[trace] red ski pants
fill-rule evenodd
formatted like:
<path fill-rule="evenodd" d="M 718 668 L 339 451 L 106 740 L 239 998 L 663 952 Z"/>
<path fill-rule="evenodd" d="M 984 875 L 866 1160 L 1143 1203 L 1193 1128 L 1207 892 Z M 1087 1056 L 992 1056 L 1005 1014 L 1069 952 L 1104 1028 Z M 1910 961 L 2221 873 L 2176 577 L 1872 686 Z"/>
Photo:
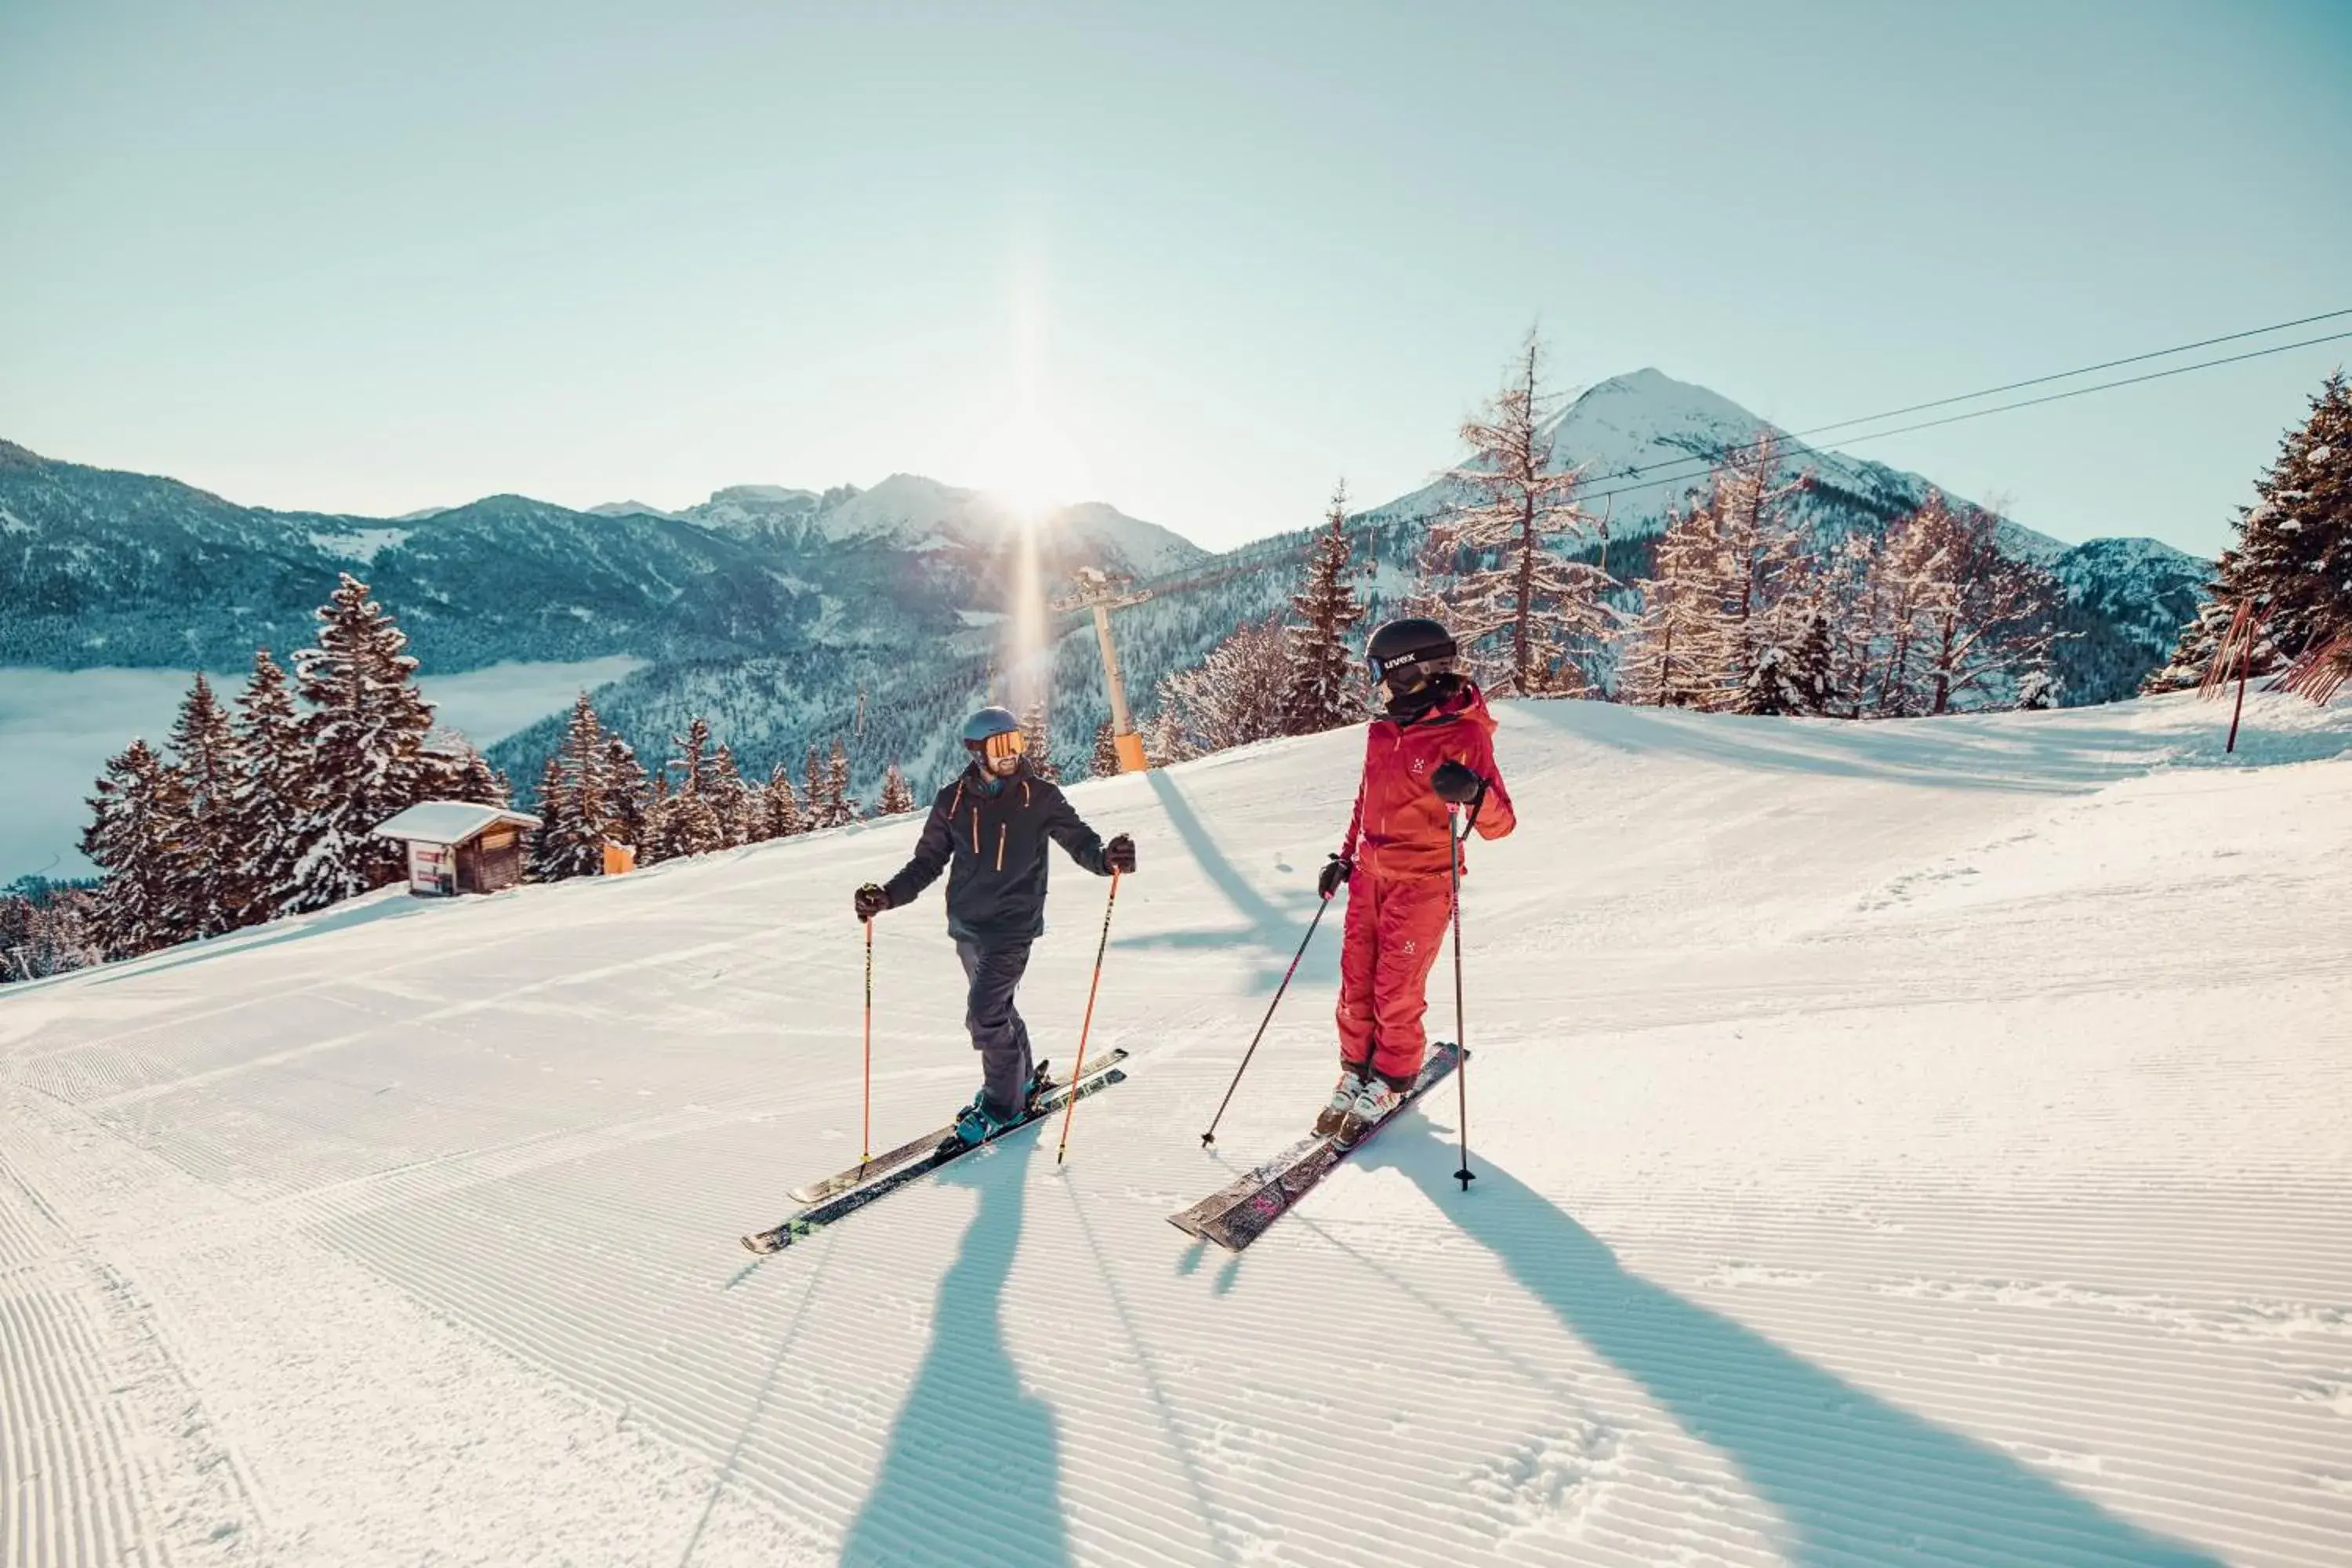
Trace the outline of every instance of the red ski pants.
<path fill-rule="evenodd" d="M 1428 1042 L 1423 1021 L 1426 1007 L 1425 984 L 1452 918 L 1450 880 L 1444 876 L 1387 879 L 1360 868 L 1349 881 L 1337 1015 L 1342 1062 L 1361 1069 L 1365 1064 L 1393 1085 L 1407 1086 L 1419 1072 Z"/>

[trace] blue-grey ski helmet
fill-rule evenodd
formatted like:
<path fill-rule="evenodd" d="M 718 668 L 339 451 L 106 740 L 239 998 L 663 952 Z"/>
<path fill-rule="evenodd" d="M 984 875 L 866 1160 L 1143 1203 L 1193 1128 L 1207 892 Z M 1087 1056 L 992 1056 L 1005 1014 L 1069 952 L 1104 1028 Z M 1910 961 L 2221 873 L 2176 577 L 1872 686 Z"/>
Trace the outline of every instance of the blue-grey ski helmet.
<path fill-rule="evenodd" d="M 982 747 L 991 737 L 1010 732 L 1019 732 L 1021 726 L 1018 720 L 1008 709 L 992 706 L 980 710 L 965 721 L 961 732 L 962 742 L 969 748 Z"/>

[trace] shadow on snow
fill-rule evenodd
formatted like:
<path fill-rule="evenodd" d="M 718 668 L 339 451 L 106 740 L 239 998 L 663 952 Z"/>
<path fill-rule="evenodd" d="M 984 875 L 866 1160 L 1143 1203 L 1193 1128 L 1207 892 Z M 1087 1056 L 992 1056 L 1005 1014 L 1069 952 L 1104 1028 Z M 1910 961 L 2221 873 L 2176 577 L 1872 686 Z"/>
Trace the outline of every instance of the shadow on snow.
<path fill-rule="evenodd" d="M 2220 1568 L 2209 1554 L 2137 1528 L 1986 1444 L 1944 1428 L 1850 1384 L 1733 1321 L 1623 1269 L 1607 1246 L 1544 1197 L 1486 1159 L 1473 1161 L 1480 1177 L 1466 1196 L 1454 1179 L 1457 1152 L 1425 1127 L 1401 1126 L 1361 1152 L 1363 1164 L 1401 1170 L 1573 1334 L 1630 1378 L 1687 1431 L 1719 1450 L 1787 1524 L 1781 1546 L 1797 1563 L 1853 1565 L 1919 1561 L 2001 1568 L 2124 1563 Z"/>
<path fill-rule="evenodd" d="M 1059 1489 L 1059 1449 L 1053 1415 L 1042 1401 L 1024 1391 L 1003 1334 L 1000 1300 L 1013 1266 L 1024 1223 L 1030 1149 L 1002 1145 L 994 1156 L 968 1157 L 944 1168 L 933 1180 L 976 1189 L 981 1198 L 956 1259 L 940 1281 L 929 1349 L 893 1427 L 877 1479 L 845 1536 L 840 1561 L 850 1565 L 957 1564 L 984 1560 L 1052 1566 L 1071 1562 Z"/>
<path fill-rule="evenodd" d="M 1144 949 L 1202 949 L 1227 952 L 1246 942 L 1261 952 L 1253 984 L 1259 991 L 1270 991 L 1280 980 L 1305 933 L 1318 900 L 1311 889 L 1303 897 L 1287 897 L 1280 907 L 1259 891 L 1225 854 L 1175 779 L 1155 769 L 1144 774 L 1179 837 L 1206 878 L 1247 925 L 1239 931 L 1230 928 L 1175 931 L 1117 940 L 1115 947 Z M 1300 963 L 1297 983 L 1337 984 L 1338 972 L 1337 942 L 1318 941 Z"/>

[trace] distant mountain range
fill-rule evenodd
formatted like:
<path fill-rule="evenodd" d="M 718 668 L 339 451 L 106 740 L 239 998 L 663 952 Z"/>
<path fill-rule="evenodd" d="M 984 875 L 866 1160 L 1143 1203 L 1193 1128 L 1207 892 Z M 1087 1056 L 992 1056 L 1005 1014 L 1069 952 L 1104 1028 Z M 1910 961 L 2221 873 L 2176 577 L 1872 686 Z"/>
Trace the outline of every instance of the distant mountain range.
<path fill-rule="evenodd" d="M 724 658 L 832 645 L 904 645 L 905 637 L 963 627 L 968 611 L 1003 605 L 1015 521 L 986 495 L 899 474 L 867 490 L 736 487 L 677 514 L 625 504 L 583 512 L 511 494 L 389 520 L 242 507 L 178 481 L 53 461 L 0 441 L 0 662 L 62 668 L 110 666 L 243 668 L 257 644 L 284 651 L 309 642 L 313 611 L 345 569 L 362 576 L 400 617 L 425 669 L 443 672 L 519 659 L 566 659 L 625 652 L 654 660 Z M 1038 526 L 1041 570 L 1060 576 L 1081 564 L 1151 576 L 1205 558 L 1196 545 L 1108 507 L 1091 503 L 1052 512 Z"/>
<path fill-rule="evenodd" d="M 956 711 L 987 692 L 997 634 L 1017 567 L 1018 520 L 989 494 L 898 473 L 868 489 L 737 485 L 677 511 L 625 500 L 577 510 L 510 494 L 391 520 L 247 508 L 176 481 L 55 461 L 0 441 L 0 664 L 242 668 L 257 644 L 284 652 L 310 642 L 312 613 L 343 569 L 362 576 L 407 628 L 425 670 L 443 673 L 503 662 L 634 654 L 650 664 L 599 693 L 599 707 L 644 750 L 656 752 L 690 711 L 706 711 L 748 765 L 760 768 L 843 732 L 863 782 L 898 760 L 921 782 L 954 763 L 940 734 Z M 1178 534 L 1099 502 L 1060 508 L 1037 527 L 1038 569 L 1049 594 L 1078 566 L 1097 566 L 1170 588 L 1118 620 L 1131 694 L 1146 704 L 1160 675 L 1194 661 L 1238 622 L 1279 609 L 1292 586 L 1305 531 L 1213 556 Z M 1669 507 L 1705 482 L 1708 459 L 1770 427 L 1716 393 L 1644 369 L 1579 390 L 1552 420 L 1556 462 L 1584 467 L 1587 492 L 1609 519 L 1608 565 L 1623 579 L 1641 575 Z M 2103 540 L 2072 547 L 2011 523 L 2007 547 L 2052 569 L 2070 595 L 2061 660 L 2072 702 L 2127 696 L 2192 612 L 2209 564 L 2152 540 Z M 1790 464 L 1814 478 L 1800 506 L 1817 536 L 1885 528 L 1932 488 L 1925 478 L 1790 442 Z M 1377 571 L 1369 586 L 1377 604 L 1402 594 L 1420 532 L 1455 492 L 1443 477 L 1353 519 Z M 1107 705 L 1083 621 L 1058 623 L 1055 685 L 1057 753 L 1076 768 Z M 507 741 L 495 754 L 518 778 L 530 778 L 556 735 L 551 721 Z"/>

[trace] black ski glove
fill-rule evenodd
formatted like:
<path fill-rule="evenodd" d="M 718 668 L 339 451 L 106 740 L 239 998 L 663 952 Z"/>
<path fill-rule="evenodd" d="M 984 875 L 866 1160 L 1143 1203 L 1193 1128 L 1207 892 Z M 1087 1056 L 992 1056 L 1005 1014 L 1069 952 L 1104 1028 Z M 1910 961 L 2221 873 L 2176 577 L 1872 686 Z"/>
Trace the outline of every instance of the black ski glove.
<path fill-rule="evenodd" d="M 892 907 L 890 896 L 887 889 L 877 884 L 868 883 L 857 889 L 854 896 L 854 908 L 857 918 L 861 922 L 869 921 Z"/>
<path fill-rule="evenodd" d="M 1352 862 L 1334 852 L 1318 873 L 1318 889 L 1320 897 L 1328 900 L 1351 879 L 1353 868 Z"/>
<path fill-rule="evenodd" d="M 1431 776 L 1431 786 L 1440 797 L 1453 804 L 1475 808 L 1482 801 L 1487 787 L 1486 781 L 1459 762 L 1449 761 L 1441 764 Z"/>
<path fill-rule="evenodd" d="M 1105 863 L 1108 869 L 1123 874 L 1132 874 L 1136 868 L 1136 855 L 1134 844 L 1129 835 L 1121 834 L 1113 837 L 1106 844 L 1104 851 Z"/>

